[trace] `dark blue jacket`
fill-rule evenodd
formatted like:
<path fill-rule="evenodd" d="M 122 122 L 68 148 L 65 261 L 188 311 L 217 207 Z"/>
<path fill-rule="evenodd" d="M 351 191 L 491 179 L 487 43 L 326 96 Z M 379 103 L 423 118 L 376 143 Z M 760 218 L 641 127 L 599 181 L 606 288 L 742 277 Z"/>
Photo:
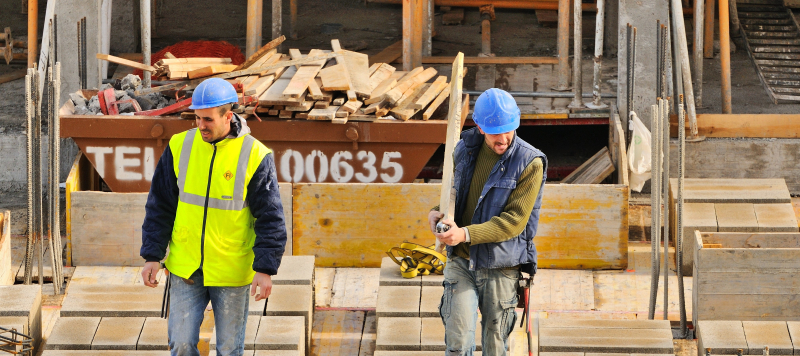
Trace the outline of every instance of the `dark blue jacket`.
<path fill-rule="evenodd" d="M 543 165 L 543 173 L 542 184 L 526 227 L 521 234 L 506 241 L 497 243 L 474 244 L 470 245 L 470 270 L 521 266 L 521 271 L 534 275 L 536 271 L 537 252 L 533 242 L 537 229 L 547 169 L 547 158 L 543 153 L 515 135 L 512 142 L 493 168 L 483 188 L 470 224 L 478 224 L 486 222 L 503 212 L 509 197 L 523 171 L 535 158 L 541 157 Z M 454 178 L 454 185 L 456 192 L 455 217 L 463 216 L 477 157 L 485 138 L 476 127 L 463 132 L 454 152 L 455 169 Z M 448 247 L 448 254 L 452 253 L 452 247 Z M 468 225 L 466 221 L 461 224 Z"/>
<path fill-rule="evenodd" d="M 287 236 L 275 165 L 272 152 L 264 157 L 248 184 L 246 200 L 250 210 L 255 219 L 254 229 L 256 237 L 253 249 L 255 257 L 252 267 L 254 271 L 271 275 L 276 274 L 284 252 Z M 150 190 L 145 208 L 146 214 L 142 229 L 142 246 L 139 254 L 148 262 L 161 261 L 165 256 L 171 236 L 179 199 L 179 190 L 173 164 L 173 156 L 168 144 L 158 163 L 151 182 Z M 234 118 L 231 122 L 231 134 L 227 137 L 239 137 L 250 132 L 245 120 L 234 114 Z"/>

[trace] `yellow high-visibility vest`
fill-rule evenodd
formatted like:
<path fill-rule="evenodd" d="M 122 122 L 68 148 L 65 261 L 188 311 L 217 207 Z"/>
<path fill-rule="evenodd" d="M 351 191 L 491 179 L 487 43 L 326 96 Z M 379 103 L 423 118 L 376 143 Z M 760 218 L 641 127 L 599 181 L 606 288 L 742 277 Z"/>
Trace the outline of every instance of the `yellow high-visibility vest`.
<path fill-rule="evenodd" d="M 203 141 L 195 128 L 173 136 L 169 143 L 173 158 L 173 164 L 180 193 L 176 216 L 169 245 L 170 251 L 165 263 L 169 271 L 183 278 L 188 278 L 202 265 L 205 286 L 243 286 L 251 283 L 255 273 L 252 268 L 254 257 L 253 248 L 255 239 L 254 224 L 255 220 L 245 199 L 249 182 L 261 162 L 271 151 L 249 134 L 233 139 L 225 139 L 215 144 L 209 144 Z"/>

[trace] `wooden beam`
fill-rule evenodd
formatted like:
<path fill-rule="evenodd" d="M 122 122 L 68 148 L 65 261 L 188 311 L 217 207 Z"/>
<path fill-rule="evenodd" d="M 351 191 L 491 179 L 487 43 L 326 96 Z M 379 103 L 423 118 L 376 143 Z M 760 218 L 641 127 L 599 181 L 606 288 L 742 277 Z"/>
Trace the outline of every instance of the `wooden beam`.
<path fill-rule="evenodd" d="M 599 184 L 615 170 L 614 166 L 607 147 L 604 147 L 588 160 L 581 165 L 561 181 L 562 184 Z"/>
<path fill-rule="evenodd" d="M 437 109 L 443 102 L 443 101 L 449 97 L 450 91 L 450 86 L 446 86 L 439 94 L 436 98 L 430 105 L 427 110 L 423 114 L 423 120 L 427 121 L 434 113 Z"/>
<path fill-rule="evenodd" d="M 391 63 L 393 62 L 402 56 L 403 40 L 394 43 L 383 50 L 377 54 L 369 57 L 369 64 L 378 63 Z"/>
<path fill-rule="evenodd" d="M 431 101 L 435 99 L 438 95 L 447 85 L 447 80 L 446 76 L 439 76 L 425 92 L 417 99 L 413 105 L 413 108 L 417 110 L 421 110 L 427 106 Z"/>
<path fill-rule="evenodd" d="M 800 114 L 697 114 L 698 135 L 707 137 L 734 138 L 800 138 Z M 671 137 L 678 137 L 677 116 L 671 116 L 670 121 Z M 690 130 L 687 125 L 686 132 Z"/>
<path fill-rule="evenodd" d="M 453 64 L 452 69 L 450 91 L 451 92 L 449 105 L 447 133 L 445 144 L 444 161 L 442 183 L 440 194 L 440 211 L 444 215 L 443 219 L 454 221 L 455 207 L 455 189 L 453 188 L 454 170 L 453 154 L 456 142 L 459 140 L 461 129 L 461 97 L 463 74 L 463 53 L 459 52 Z M 440 241 L 436 238 L 436 250 L 440 251 L 442 246 Z"/>
<path fill-rule="evenodd" d="M 145 71 L 155 72 L 155 67 L 136 62 L 106 54 L 97 53 L 96 58 L 118 64 L 139 69 Z"/>
<path fill-rule="evenodd" d="M 285 36 L 279 36 L 263 46 L 246 60 L 245 62 L 238 66 L 235 70 L 240 70 L 249 68 L 254 63 L 268 52 L 278 47 L 285 40 Z"/>
<path fill-rule="evenodd" d="M 231 71 L 236 68 L 236 65 L 229 65 L 213 65 L 205 67 L 190 71 L 187 74 L 189 79 L 200 78 L 222 73 L 227 73 Z"/>
<path fill-rule="evenodd" d="M 559 59 L 552 57 L 464 57 L 464 64 L 557 64 Z M 452 63 L 455 57 L 441 56 L 433 56 L 431 57 L 422 57 L 422 64 L 443 64 Z M 393 62 L 388 63 L 402 63 L 402 60 L 396 60 Z"/>

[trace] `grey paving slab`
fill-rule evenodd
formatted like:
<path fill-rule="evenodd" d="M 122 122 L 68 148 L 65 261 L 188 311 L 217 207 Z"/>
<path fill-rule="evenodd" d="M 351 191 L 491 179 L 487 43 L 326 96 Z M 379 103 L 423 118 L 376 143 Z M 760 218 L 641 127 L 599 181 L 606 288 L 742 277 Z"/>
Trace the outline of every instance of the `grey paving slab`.
<path fill-rule="evenodd" d="M 169 350 L 168 337 L 168 320 L 158 317 L 148 317 L 145 321 L 137 343 L 137 350 Z"/>
<path fill-rule="evenodd" d="M 422 351 L 439 351 L 441 352 L 446 350 L 445 341 L 445 329 L 441 317 L 429 318 L 423 317 L 421 320 L 421 326 L 420 347 Z"/>
<path fill-rule="evenodd" d="M 57 320 L 49 336 L 46 344 L 44 348 L 47 350 L 90 350 L 93 338 L 102 318 L 99 317 L 60 317 Z"/>
<path fill-rule="evenodd" d="M 140 285 L 78 285 L 70 286 L 62 304 L 61 317 L 158 317 L 161 313 L 161 306 L 164 287 L 161 283 L 158 287 L 152 288 Z"/>
<path fill-rule="evenodd" d="M 439 310 L 439 305 L 441 301 L 444 289 L 441 285 L 437 286 L 422 286 L 420 305 L 420 317 L 440 317 Z"/>
<path fill-rule="evenodd" d="M 267 303 L 265 315 L 270 316 L 302 316 L 304 319 L 306 342 L 305 343 L 306 348 L 310 348 L 314 306 L 312 285 L 278 285 L 273 287 L 272 292 Z"/>
<path fill-rule="evenodd" d="M 422 285 L 425 286 L 437 286 L 442 287 L 443 285 L 444 279 L 444 275 L 438 274 L 431 274 L 426 276 L 422 276 Z"/>
<path fill-rule="evenodd" d="M 621 330 L 617 337 L 549 337 L 541 336 L 541 329 L 539 341 L 540 347 L 540 351 L 553 352 L 565 352 L 578 351 L 602 353 L 630 353 L 665 354 L 673 351 L 673 346 L 672 337 L 657 339 L 649 338 L 643 339 L 628 337 L 624 334 L 628 331 Z"/>
<path fill-rule="evenodd" d="M 0 327 L 3 327 L 7 329 L 14 327 L 21 333 L 28 334 L 28 317 L 24 316 L 9 316 L 5 317 L 0 317 Z"/>
<path fill-rule="evenodd" d="M 375 351 L 373 356 L 442 356 L 442 351 Z M 483 352 L 477 351 L 472 354 L 476 356 L 481 356 Z M 580 356 L 583 356 L 582 352 Z"/>
<path fill-rule="evenodd" d="M 712 354 L 734 355 L 738 353 L 738 349 L 749 350 L 745 336 L 744 329 L 741 321 L 723 321 L 701 320 L 696 323 L 697 330 L 698 346 L 698 350 L 703 350 L 710 348 Z"/>
<path fill-rule="evenodd" d="M 728 204 L 716 203 L 715 208 L 717 216 L 718 232 L 758 232 L 758 224 L 753 205 L 749 203 L 738 203 Z"/>
<path fill-rule="evenodd" d="M 41 307 L 41 288 L 37 285 L 12 285 L 8 286 L 0 286 L 0 316 L 29 316 L 32 312 Z"/>
<path fill-rule="evenodd" d="M 547 328 L 603 328 L 626 329 L 662 329 L 671 330 L 670 321 L 660 320 L 596 320 L 564 319 L 551 319 L 539 319 L 539 326 L 540 330 Z"/>
<path fill-rule="evenodd" d="M 798 222 L 792 204 L 788 203 L 783 204 L 755 204 L 754 209 L 758 223 L 759 228 L 759 232 L 798 232 Z"/>
<path fill-rule="evenodd" d="M 410 278 L 403 278 L 400 272 L 400 267 L 389 257 L 384 257 L 381 262 L 381 267 L 379 281 L 379 285 L 384 286 L 417 286 L 421 285 L 422 277 Z"/>
<path fill-rule="evenodd" d="M 280 266 L 276 275 L 271 277 L 274 285 L 294 284 L 305 285 L 309 285 L 313 284 L 314 272 L 315 256 L 307 256 L 285 256 L 282 258 Z"/>
<path fill-rule="evenodd" d="M 693 273 L 694 252 L 696 243 L 694 237 L 697 230 L 704 232 L 717 232 L 718 228 L 715 208 L 715 204 L 711 203 L 688 203 L 684 205 L 684 222 L 682 246 L 683 254 L 683 272 L 685 276 L 691 276 Z M 674 234 L 676 227 L 670 230 Z"/>
<path fill-rule="evenodd" d="M 298 352 L 299 351 L 289 350 L 259 350 L 255 352 L 255 356 L 303 356 L 305 355 Z"/>
<path fill-rule="evenodd" d="M 118 351 L 110 350 L 45 350 L 42 356 L 84 356 L 82 355 L 91 356 L 170 356 L 170 351 L 146 351 L 116 350 Z"/>
<path fill-rule="evenodd" d="M 684 203 L 791 203 L 791 198 L 788 188 L 784 179 L 733 179 L 685 178 L 684 183 Z M 671 192 L 673 197 L 677 196 L 677 179 L 673 177 L 670 181 Z"/>
<path fill-rule="evenodd" d="M 266 305 L 266 298 L 259 301 L 255 301 L 255 296 L 249 296 L 248 313 L 250 315 L 260 316 L 264 316 Z M 274 291 L 274 286 L 273 289 Z"/>
<path fill-rule="evenodd" d="M 794 350 L 786 321 L 742 321 L 745 336 L 748 346 L 750 355 L 762 355 L 765 347 L 769 347 L 769 355 L 793 355 Z"/>
<path fill-rule="evenodd" d="M 793 343 L 794 355 L 800 355 L 800 321 L 788 321 L 787 324 L 790 336 Z"/>
<path fill-rule="evenodd" d="M 261 317 L 253 315 L 249 315 L 247 319 L 246 325 L 244 345 L 245 350 L 255 350 L 255 341 Z M 212 336 L 209 341 L 209 345 L 210 349 L 216 349 L 217 339 L 216 326 L 213 330 Z"/>
<path fill-rule="evenodd" d="M 377 323 L 376 350 L 415 351 L 421 351 L 420 346 L 420 338 L 421 320 L 417 317 L 384 317 L 378 319 Z"/>
<path fill-rule="evenodd" d="M 637 339 L 672 339 L 672 332 L 668 329 L 628 329 L 606 328 L 543 328 L 538 331 L 541 338 L 550 337 L 563 337 L 586 338 L 594 337 L 603 338 L 617 338 L 621 336 Z"/>
<path fill-rule="evenodd" d="M 296 350 L 305 353 L 305 333 L 304 318 L 301 316 L 263 316 L 260 321 L 255 343 L 255 350 Z"/>
<path fill-rule="evenodd" d="M 103 317 L 98 327 L 92 342 L 91 350 L 136 350 L 138 340 L 145 321 L 145 317 Z"/>
<path fill-rule="evenodd" d="M 378 295 L 376 307 L 376 314 L 377 318 L 388 317 L 420 317 L 420 300 L 421 286 L 379 286 L 378 291 Z"/>
<path fill-rule="evenodd" d="M 254 356 L 256 351 L 254 350 L 244 350 L 243 352 L 243 356 Z M 217 354 L 216 350 L 210 350 L 209 352 L 209 356 L 216 356 Z M 298 351 L 290 351 L 286 350 L 285 352 L 292 352 L 291 356 L 292 355 L 297 355 L 298 353 Z"/>

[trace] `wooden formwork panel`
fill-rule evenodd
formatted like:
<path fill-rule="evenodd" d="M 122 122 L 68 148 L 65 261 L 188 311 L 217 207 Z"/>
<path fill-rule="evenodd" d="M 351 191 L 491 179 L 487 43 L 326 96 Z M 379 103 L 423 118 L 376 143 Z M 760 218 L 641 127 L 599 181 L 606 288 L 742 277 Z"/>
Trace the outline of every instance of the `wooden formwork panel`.
<path fill-rule="evenodd" d="M 695 232 L 696 248 L 694 252 L 695 262 L 694 269 L 693 306 L 694 320 L 766 320 L 787 321 L 800 320 L 800 275 L 800 233 L 707 233 Z"/>
<path fill-rule="evenodd" d="M 0 285 L 12 285 L 14 282 L 14 276 L 11 270 L 11 256 L 10 233 L 10 212 L 8 210 L 0 212 Z"/>
<path fill-rule="evenodd" d="M 405 241 L 433 245 L 434 239 L 427 222 L 427 214 L 439 201 L 440 184 L 295 184 L 293 190 L 294 254 L 317 255 L 317 267 L 378 267 L 387 250 Z M 534 240 L 539 254 L 539 266 L 543 268 L 576 269 L 621 269 L 627 267 L 628 213 L 628 187 L 623 185 L 571 185 L 547 184 L 544 191 L 539 230 Z"/>

